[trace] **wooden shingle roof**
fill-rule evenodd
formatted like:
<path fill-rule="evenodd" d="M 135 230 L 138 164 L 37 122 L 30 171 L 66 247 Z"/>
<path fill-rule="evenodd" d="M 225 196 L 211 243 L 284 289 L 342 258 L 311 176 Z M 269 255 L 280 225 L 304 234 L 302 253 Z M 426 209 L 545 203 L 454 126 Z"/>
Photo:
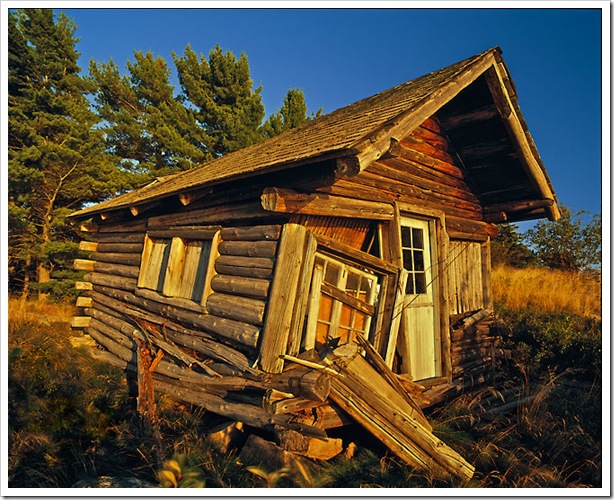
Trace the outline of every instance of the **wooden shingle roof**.
<path fill-rule="evenodd" d="M 355 175 L 388 150 L 392 138 L 399 138 L 411 131 L 491 67 L 503 64 L 498 47 L 484 52 L 442 69 L 410 81 L 317 118 L 300 127 L 288 131 L 283 134 L 232 153 L 186 171 L 161 178 L 148 185 L 73 214 L 73 218 L 84 219 L 94 215 L 137 206 L 200 188 L 325 160 L 338 160 L 338 170 L 347 175 Z M 510 106 L 521 119 L 524 138 L 533 157 L 528 160 L 533 163 L 532 171 L 543 198 L 555 199 L 552 187 L 518 108 L 514 94 L 511 98 Z"/>

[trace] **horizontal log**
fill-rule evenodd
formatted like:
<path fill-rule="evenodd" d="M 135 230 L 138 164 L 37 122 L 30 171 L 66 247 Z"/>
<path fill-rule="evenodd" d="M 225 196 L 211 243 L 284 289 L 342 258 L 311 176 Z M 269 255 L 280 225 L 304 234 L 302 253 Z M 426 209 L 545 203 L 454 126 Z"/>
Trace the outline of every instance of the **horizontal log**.
<path fill-rule="evenodd" d="M 249 371 L 252 363 L 243 353 L 223 344 L 213 336 L 202 331 L 190 329 L 163 318 L 132 305 L 128 308 L 123 302 L 96 291 L 90 293 L 95 301 L 94 308 L 111 315 L 116 315 L 119 311 L 120 318 L 133 317 L 138 314 L 140 318 L 155 324 L 160 324 L 163 333 L 174 342 L 187 348 L 204 354 L 208 357 L 236 367 L 242 371 Z"/>
<path fill-rule="evenodd" d="M 94 271 L 98 273 L 109 274 L 109 275 L 133 278 L 137 278 L 139 274 L 139 266 L 131 266 L 119 264 L 114 264 L 103 262 L 97 262 L 92 260 L 80 259 L 75 259 L 73 266 L 75 270 L 86 271 Z"/>
<path fill-rule="evenodd" d="M 91 284 L 93 283 L 87 282 L 86 282 L 79 281 L 75 282 L 75 289 L 80 291 L 84 291 L 91 290 L 93 285 Z"/>
<path fill-rule="evenodd" d="M 86 331 L 98 344 L 106 349 L 120 360 L 127 364 L 132 364 L 136 358 L 132 350 L 119 344 L 111 339 L 103 333 L 92 327 L 88 327 Z"/>
<path fill-rule="evenodd" d="M 223 241 L 248 241 L 271 240 L 279 240 L 281 233 L 281 225 L 261 225 L 260 226 L 246 227 L 241 227 L 225 228 L 221 230 L 221 237 Z"/>
<path fill-rule="evenodd" d="M 498 110 L 494 105 L 490 104 L 464 112 L 453 115 L 448 115 L 441 119 L 442 126 L 446 129 L 453 129 L 475 124 L 475 122 L 491 120 L 491 119 L 500 117 Z"/>
<path fill-rule="evenodd" d="M 99 242 L 96 250 L 95 251 L 100 253 L 133 254 L 140 254 L 143 249 L 143 245 L 142 240 L 144 239 L 144 235 L 142 235 L 140 243 L 103 243 Z"/>
<path fill-rule="evenodd" d="M 469 235 L 485 235 L 493 238 L 497 235 L 499 230 L 497 225 L 479 221 L 464 219 L 450 215 L 446 217 L 446 228 L 448 231 L 459 232 Z"/>
<path fill-rule="evenodd" d="M 272 277 L 275 260 L 268 258 L 246 257 L 238 256 L 220 255 L 216 260 L 214 266 L 216 273 L 234 276 L 239 276 L 264 279 Z"/>
<path fill-rule="evenodd" d="M 403 142 L 401 142 L 401 157 L 432 168 L 443 173 L 450 175 L 458 179 L 465 180 L 465 175 L 464 171 L 455 165 L 437 159 L 404 146 Z"/>
<path fill-rule="evenodd" d="M 144 288 L 136 288 L 134 292 L 136 296 L 170 306 L 190 311 L 201 314 L 205 312 L 205 308 L 198 303 L 188 299 L 177 297 L 167 297 L 155 291 Z"/>
<path fill-rule="evenodd" d="M 87 241 L 96 242 L 103 244 L 142 244 L 145 236 L 145 231 L 140 232 L 128 233 L 88 233 L 84 236 Z"/>
<path fill-rule="evenodd" d="M 147 233 L 150 238 L 172 238 L 177 237 L 192 240 L 211 240 L 221 228 L 218 226 L 207 227 L 199 226 L 180 226 L 180 227 L 165 229 L 150 229 Z"/>
<path fill-rule="evenodd" d="M 266 188 L 261 197 L 262 207 L 267 210 L 275 212 L 310 215 L 330 216 L 368 219 L 373 220 L 391 220 L 394 215 L 394 210 L 391 204 L 368 201 L 316 193 L 306 194 L 298 193 L 292 190 L 276 188 Z"/>
<path fill-rule="evenodd" d="M 260 200 L 255 200 L 246 202 L 208 207 L 208 208 L 150 217 L 148 221 L 149 230 L 156 228 L 162 229 L 171 226 L 207 225 L 230 221 L 243 221 L 270 217 L 270 213 L 264 210 L 260 204 Z"/>
<path fill-rule="evenodd" d="M 88 255 L 88 259 L 98 262 L 113 263 L 131 266 L 139 266 L 141 261 L 141 254 L 137 253 L 106 253 L 95 252 Z"/>
<path fill-rule="evenodd" d="M 277 243 L 274 241 L 222 241 L 218 248 L 219 253 L 223 255 L 228 255 L 252 257 L 275 258 L 277 247 Z"/>
<path fill-rule="evenodd" d="M 211 281 L 211 289 L 215 292 L 254 298 L 267 299 L 270 287 L 270 280 L 244 277 L 216 274 Z"/>
<path fill-rule="evenodd" d="M 146 227 L 146 220 L 138 220 L 136 221 L 118 222 L 99 225 L 97 233 L 123 233 L 140 232 L 144 232 Z"/>
<path fill-rule="evenodd" d="M 509 214 L 513 214 L 517 212 L 524 212 L 542 208 L 548 208 L 554 205 L 554 199 L 545 199 L 543 200 L 533 200 L 521 201 L 497 204 L 487 206 L 484 210 L 484 219 L 490 222 L 503 222 L 509 218 Z"/>
<path fill-rule="evenodd" d="M 252 324 L 221 317 L 217 317 L 209 314 L 199 314 L 189 311 L 182 310 L 167 304 L 163 304 L 138 297 L 133 293 L 108 287 L 95 285 L 93 290 L 123 302 L 139 307 L 162 317 L 177 321 L 198 329 L 202 328 L 207 332 L 218 336 L 224 339 L 233 341 L 251 348 L 256 347 L 260 332 L 260 328 Z"/>
<path fill-rule="evenodd" d="M 256 299 L 242 297 L 238 297 L 220 293 L 213 293 L 207 298 L 206 307 L 208 313 L 217 316 L 247 323 L 259 326 L 263 326 L 266 302 Z"/>
<path fill-rule="evenodd" d="M 90 326 L 97 331 L 102 333 L 109 338 L 118 344 L 128 349 L 132 349 L 135 348 L 137 340 L 143 340 L 144 338 L 142 335 L 136 338 L 126 335 L 110 325 L 106 322 L 101 320 L 100 316 L 104 315 L 106 317 L 111 318 L 111 316 L 106 315 L 91 308 L 87 313 L 93 315 L 91 319 Z M 113 318 L 116 322 L 121 320 Z"/>
<path fill-rule="evenodd" d="M 438 148 L 421 138 L 413 135 L 410 135 L 400 141 L 403 146 L 426 155 L 453 165 L 458 161 L 448 153 L 446 149 Z M 402 151 L 398 147 L 398 155 L 400 156 Z"/>
<path fill-rule="evenodd" d="M 137 281 L 135 278 L 131 278 L 96 272 L 89 273 L 84 276 L 84 281 L 92 283 L 94 285 L 98 285 L 105 286 L 122 290 L 132 291 L 136 289 L 137 285 Z"/>

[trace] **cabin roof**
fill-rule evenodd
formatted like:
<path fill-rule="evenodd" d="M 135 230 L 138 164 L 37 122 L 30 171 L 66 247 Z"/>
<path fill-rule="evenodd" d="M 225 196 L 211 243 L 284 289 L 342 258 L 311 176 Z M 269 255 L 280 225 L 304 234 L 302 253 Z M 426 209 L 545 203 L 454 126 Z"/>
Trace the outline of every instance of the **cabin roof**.
<path fill-rule="evenodd" d="M 499 193 L 492 202 L 493 210 L 511 202 L 530 201 L 539 203 L 527 218 L 548 217 L 555 220 L 559 214 L 553 188 L 519 108 L 514 87 L 500 54 L 501 50 L 496 47 L 457 63 L 415 79 L 322 116 L 280 135 L 216 159 L 187 171 L 159 178 L 146 186 L 82 210 L 71 216 L 77 219 L 85 219 L 95 215 L 138 206 L 199 189 L 244 178 L 327 160 L 336 162 L 338 172 L 349 176 L 357 174 L 389 150 L 392 141 L 399 140 L 435 113 L 443 109 L 450 122 L 459 110 L 450 106 L 457 96 L 479 79 L 487 86 L 489 103 L 496 108 L 499 120 L 504 118 L 507 149 L 499 152 L 500 157 L 514 157 L 515 161 L 504 168 L 518 170 L 524 188 L 521 195 L 506 195 L 505 180 L 495 184 L 486 182 L 485 190 Z M 465 112 L 466 120 L 460 119 L 462 127 L 485 124 L 484 117 Z M 468 144 L 471 148 L 470 163 L 487 159 L 487 151 L 480 157 L 474 144 Z M 488 177 L 488 170 L 474 169 L 477 176 Z"/>

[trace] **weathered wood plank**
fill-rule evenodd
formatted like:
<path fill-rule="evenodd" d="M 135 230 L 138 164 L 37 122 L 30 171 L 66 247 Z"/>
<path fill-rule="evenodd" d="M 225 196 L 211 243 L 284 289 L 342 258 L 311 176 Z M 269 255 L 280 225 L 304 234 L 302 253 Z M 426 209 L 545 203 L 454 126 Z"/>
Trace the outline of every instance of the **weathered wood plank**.
<path fill-rule="evenodd" d="M 278 251 L 278 259 L 269 296 L 268 308 L 261 341 L 259 366 L 266 372 L 277 373 L 282 371 L 284 363 L 280 356 L 286 353 L 295 304 L 297 290 L 305 257 L 305 249 L 307 231 L 303 226 L 292 224 L 286 224 L 283 229 Z"/>

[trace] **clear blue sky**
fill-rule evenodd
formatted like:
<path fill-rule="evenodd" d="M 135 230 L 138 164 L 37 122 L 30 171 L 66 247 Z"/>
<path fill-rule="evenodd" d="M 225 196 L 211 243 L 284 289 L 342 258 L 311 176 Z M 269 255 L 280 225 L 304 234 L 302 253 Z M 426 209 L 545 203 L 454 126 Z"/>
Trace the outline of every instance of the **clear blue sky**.
<path fill-rule="evenodd" d="M 123 69 L 135 51 L 150 51 L 165 58 L 174 72 L 171 52 L 182 53 L 188 43 L 197 52 L 207 55 L 216 44 L 237 54 L 246 53 L 255 85 L 263 85 L 262 95 L 267 115 L 280 107 L 287 90 L 295 86 L 303 89 L 311 112 L 321 107 L 328 112 L 406 81 L 456 62 L 496 45 L 500 46 L 518 91 L 521 108 L 551 178 L 560 201 L 573 209 L 601 213 L 601 95 L 602 73 L 601 9 L 579 7 L 585 5 L 595 7 L 596 3 L 576 3 L 576 8 L 529 8 L 531 3 L 515 2 L 523 8 L 492 8 L 497 2 L 482 4 L 490 8 L 299 9 L 115 8 L 122 4 L 108 2 L 109 8 L 75 8 L 61 9 L 78 24 L 80 63 L 85 72 L 90 60 L 107 61 L 111 58 Z M 602 2 L 606 9 L 603 14 L 609 18 L 608 3 Z"/>

